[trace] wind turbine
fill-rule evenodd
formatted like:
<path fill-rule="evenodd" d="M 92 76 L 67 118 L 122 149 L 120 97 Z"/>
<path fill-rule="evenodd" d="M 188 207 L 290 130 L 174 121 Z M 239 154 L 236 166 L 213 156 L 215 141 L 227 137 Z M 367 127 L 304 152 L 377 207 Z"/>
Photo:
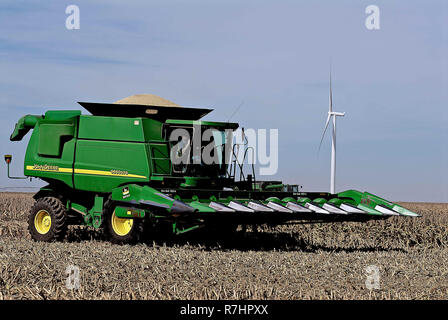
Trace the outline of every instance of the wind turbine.
<path fill-rule="evenodd" d="M 320 150 L 322 143 L 324 137 L 330 121 L 331 116 L 332 117 L 333 131 L 332 138 L 331 161 L 331 166 L 330 189 L 330 193 L 333 194 L 335 193 L 335 185 L 336 163 L 336 116 L 344 116 L 346 112 L 337 112 L 333 111 L 332 104 L 332 98 L 331 65 L 330 67 L 330 75 L 329 98 L 329 108 L 328 115 L 325 126 L 319 146 L 319 150 Z"/>

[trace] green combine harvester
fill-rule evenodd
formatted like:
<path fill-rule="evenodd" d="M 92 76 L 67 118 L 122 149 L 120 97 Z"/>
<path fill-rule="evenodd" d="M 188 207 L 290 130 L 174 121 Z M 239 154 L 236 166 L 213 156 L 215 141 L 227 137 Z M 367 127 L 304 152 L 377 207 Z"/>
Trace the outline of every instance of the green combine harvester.
<path fill-rule="evenodd" d="M 274 225 L 289 223 L 314 223 L 356 221 L 362 222 L 374 219 L 386 219 L 392 216 L 419 216 L 415 213 L 370 193 L 350 190 L 335 194 L 324 192 L 301 192 L 298 185 L 285 185 L 278 181 L 256 181 L 252 164 L 252 174 L 244 174 L 243 165 L 237 158 L 229 134 L 238 128 L 238 123 L 201 121 L 212 109 L 181 107 L 165 99 L 152 95 L 135 95 L 113 103 L 79 103 L 92 115 L 82 115 L 80 110 L 48 111 L 43 115 L 26 115 L 18 121 L 9 140 L 20 141 L 33 128 L 24 159 L 24 175 L 41 179 L 49 183 L 34 195 L 35 203 L 29 214 L 29 231 L 33 239 L 39 241 L 63 240 L 69 224 L 85 225 L 103 229 L 113 243 L 132 243 L 162 232 L 176 235 L 201 229 L 215 235 L 229 235 L 240 226 L 265 224 Z M 213 152 L 219 161 L 209 164 L 192 159 L 193 139 L 185 139 L 180 153 L 192 161 L 173 162 L 173 154 L 178 153 L 179 142 L 170 140 L 171 135 L 175 129 L 194 135 L 212 129 Z M 9 166 L 13 157 L 5 155 L 9 176 Z M 223 159 L 232 159 L 228 163 Z"/>

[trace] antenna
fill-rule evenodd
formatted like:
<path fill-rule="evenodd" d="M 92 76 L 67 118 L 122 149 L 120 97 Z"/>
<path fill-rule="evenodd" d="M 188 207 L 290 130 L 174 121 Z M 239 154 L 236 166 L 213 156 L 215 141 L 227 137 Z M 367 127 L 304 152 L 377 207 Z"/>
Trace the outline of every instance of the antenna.
<path fill-rule="evenodd" d="M 244 103 L 244 100 L 243 100 L 231 115 L 227 121 L 228 123 L 233 116 L 234 116 Z"/>

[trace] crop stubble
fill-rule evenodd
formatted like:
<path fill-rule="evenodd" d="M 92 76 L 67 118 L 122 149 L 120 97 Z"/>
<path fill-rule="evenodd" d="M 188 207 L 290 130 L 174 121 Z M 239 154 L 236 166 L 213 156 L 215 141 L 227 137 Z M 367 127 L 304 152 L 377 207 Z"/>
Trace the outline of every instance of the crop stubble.
<path fill-rule="evenodd" d="M 26 229 L 26 215 L 33 202 L 31 193 L 0 193 L 0 299 L 446 299 L 448 295 L 448 204 L 416 203 L 403 203 L 407 207 L 422 214 L 421 218 L 391 218 L 385 221 L 373 221 L 366 223 L 290 225 L 274 227 L 260 226 L 258 234 L 249 228 L 248 232 L 223 241 L 201 240 L 193 237 L 128 246 L 113 245 L 105 241 L 100 233 L 84 227 L 71 227 L 65 241 L 61 243 L 38 243 L 31 241 Z M 66 288 L 66 269 L 69 264 L 80 268 L 80 286 L 79 290 Z M 366 268 L 370 265 L 378 266 L 380 289 L 366 289 Z"/>

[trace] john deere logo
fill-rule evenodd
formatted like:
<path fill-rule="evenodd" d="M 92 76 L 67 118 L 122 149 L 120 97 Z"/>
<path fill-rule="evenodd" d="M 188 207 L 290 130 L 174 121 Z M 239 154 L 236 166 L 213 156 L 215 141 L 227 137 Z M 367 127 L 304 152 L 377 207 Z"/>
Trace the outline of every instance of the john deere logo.
<path fill-rule="evenodd" d="M 130 188 L 126 187 L 122 189 L 122 192 L 123 198 L 126 198 L 130 196 L 129 189 Z"/>

